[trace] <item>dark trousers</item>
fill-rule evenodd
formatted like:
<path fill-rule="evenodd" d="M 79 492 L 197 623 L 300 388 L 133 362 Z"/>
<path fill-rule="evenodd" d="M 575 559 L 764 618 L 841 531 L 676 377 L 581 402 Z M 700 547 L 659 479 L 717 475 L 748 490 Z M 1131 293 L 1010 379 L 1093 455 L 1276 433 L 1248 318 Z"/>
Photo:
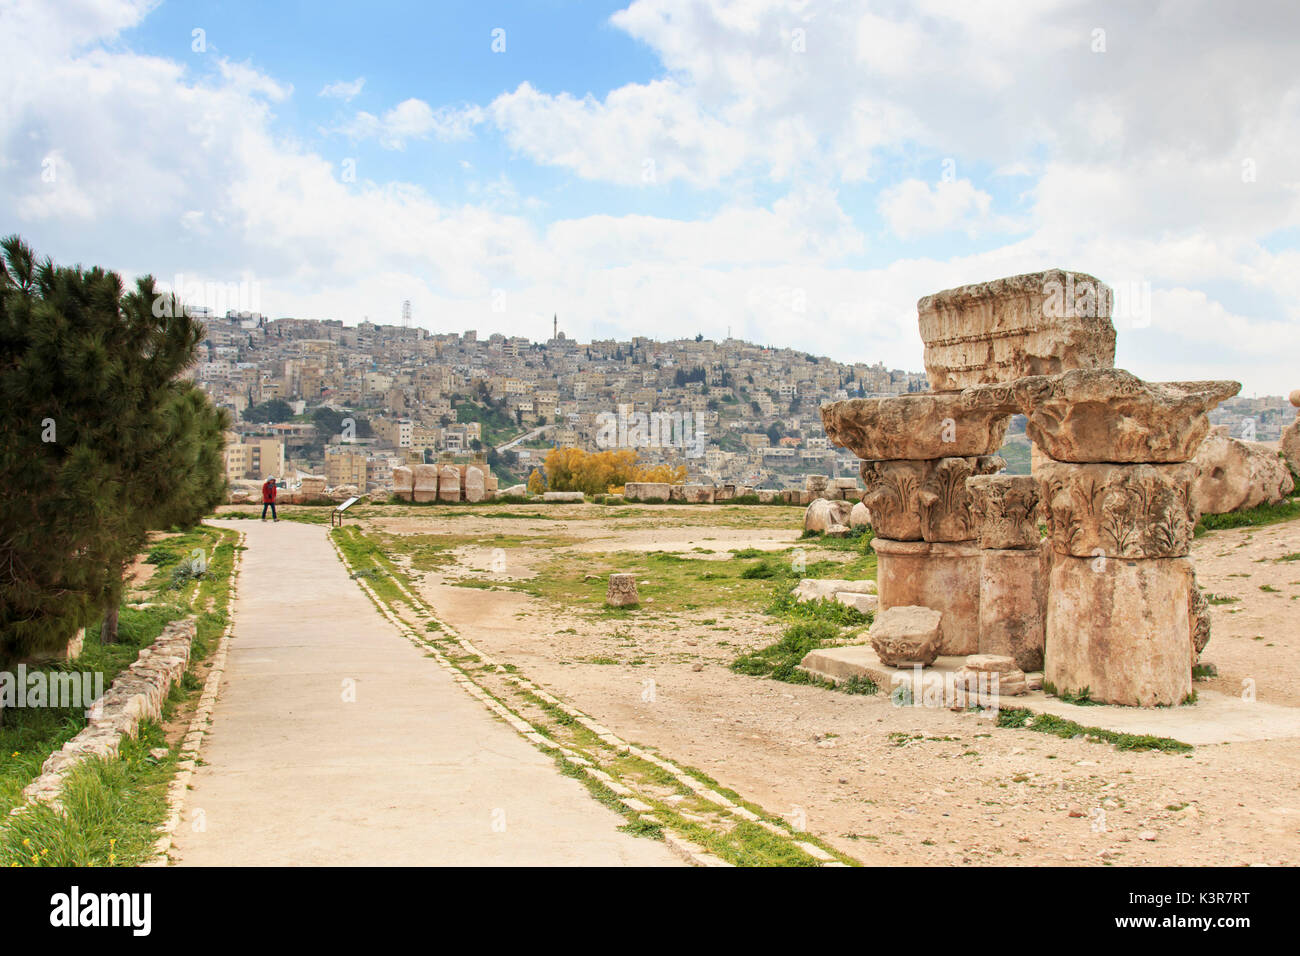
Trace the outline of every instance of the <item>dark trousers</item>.
<path fill-rule="evenodd" d="M 276 506 L 274 502 L 264 502 L 263 505 L 262 520 L 264 520 L 266 516 L 266 512 L 268 507 L 270 508 L 273 519 L 278 520 L 278 517 L 276 513 Z"/>

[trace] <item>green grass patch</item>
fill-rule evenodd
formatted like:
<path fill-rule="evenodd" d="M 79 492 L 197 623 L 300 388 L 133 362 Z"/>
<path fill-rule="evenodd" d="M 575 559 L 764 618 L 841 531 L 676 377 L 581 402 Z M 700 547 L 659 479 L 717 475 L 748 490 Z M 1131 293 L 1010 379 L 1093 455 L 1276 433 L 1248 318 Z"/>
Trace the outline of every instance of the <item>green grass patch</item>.
<path fill-rule="evenodd" d="M 1300 499 L 1293 498 L 1274 504 L 1262 504 L 1254 508 L 1235 512 L 1202 515 L 1195 528 L 1194 535 L 1200 536 L 1209 531 L 1246 527 L 1255 527 L 1271 525 L 1300 518 Z"/>
<path fill-rule="evenodd" d="M 62 799 L 64 814 L 43 805 L 32 805 L 20 814 L 8 817 L 0 835 L 0 866 L 136 866 L 150 859 L 157 836 L 156 828 L 166 815 L 166 790 L 177 759 L 170 747 L 167 757 L 155 761 L 148 750 L 167 746 L 160 725 L 147 721 L 140 726 L 137 738 L 124 738 L 117 758 L 88 760 L 69 773 Z"/>
<path fill-rule="evenodd" d="M 1003 708 L 998 711 L 997 727 L 1012 729 L 1028 729 L 1068 739 L 1080 736 L 1090 736 L 1112 744 L 1116 749 L 1126 751 L 1145 751 L 1149 750 L 1173 753 L 1186 753 L 1193 749 L 1192 745 L 1170 738 L 1147 735 L 1137 735 L 1084 726 L 1070 720 L 1049 714 L 1037 714 L 1022 708 Z"/>

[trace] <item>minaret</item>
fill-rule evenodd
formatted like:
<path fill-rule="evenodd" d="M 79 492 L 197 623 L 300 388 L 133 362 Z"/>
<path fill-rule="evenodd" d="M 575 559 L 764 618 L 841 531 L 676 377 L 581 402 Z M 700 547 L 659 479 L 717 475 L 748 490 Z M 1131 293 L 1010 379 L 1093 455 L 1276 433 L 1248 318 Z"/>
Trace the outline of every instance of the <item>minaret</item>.
<path fill-rule="evenodd" d="M 557 338 L 558 334 L 558 318 L 557 314 L 553 314 L 553 339 Z"/>

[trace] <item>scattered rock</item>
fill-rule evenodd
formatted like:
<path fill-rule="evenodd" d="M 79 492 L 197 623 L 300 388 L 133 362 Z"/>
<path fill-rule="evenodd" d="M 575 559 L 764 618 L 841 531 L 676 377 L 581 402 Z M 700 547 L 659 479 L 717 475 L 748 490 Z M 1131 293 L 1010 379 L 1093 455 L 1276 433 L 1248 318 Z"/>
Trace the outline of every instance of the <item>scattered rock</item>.
<path fill-rule="evenodd" d="M 846 534 L 852 508 L 848 502 L 831 500 L 818 497 L 806 509 L 804 520 L 804 531 L 828 532 L 834 526 L 844 527 Z"/>
<path fill-rule="evenodd" d="M 931 665 L 939 655 L 941 612 L 927 607 L 910 605 L 886 609 L 879 613 L 869 632 L 871 643 L 881 661 L 888 666 L 902 667 L 914 664 Z"/>
<path fill-rule="evenodd" d="M 1294 483 L 1286 463 L 1271 446 L 1230 437 L 1227 426 L 1218 426 L 1202 442 L 1192 462 L 1195 468 L 1191 499 L 1198 511 L 1207 514 L 1218 514 L 1253 508 L 1265 503 L 1276 504 L 1294 491 Z"/>
<path fill-rule="evenodd" d="M 612 607 L 623 607 L 636 605 L 640 602 L 635 575 L 628 573 L 615 573 L 610 575 L 606 600 L 606 604 Z"/>

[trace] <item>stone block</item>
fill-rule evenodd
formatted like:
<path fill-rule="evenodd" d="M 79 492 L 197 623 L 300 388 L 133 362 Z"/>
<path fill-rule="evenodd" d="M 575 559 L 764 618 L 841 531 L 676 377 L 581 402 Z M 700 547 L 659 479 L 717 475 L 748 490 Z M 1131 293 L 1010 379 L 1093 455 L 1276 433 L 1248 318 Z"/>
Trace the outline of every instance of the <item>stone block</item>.
<path fill-rule="evenodd" d="M 1192 571 L 1187 558 L 1100 561 L 1057 554 L 1053 561 L 1048 592 L 1044 676 L 1058 693 L 1079 693 L 1087 689 L 1091 701 L 1132 706 L 1177 706 L 1191 693 L 1190 631 Z"/>
<path fill-rule="evenodd" d="M 567 503 L 585 503 L 585 495 L 580 491 L 549 491 L 543 493 L 542 500 L 546 502 Z"/>
<path fill-rule="evenodd" d="M 827 437 L 835 444 L 849 449 L 861 459 L 927 459 L 989 455 L 1001 447 L 1013 410 L 970 408 L 960 393 L 916 393 L 882 398 L 859 398 L 824 404 L 820 410 Z"/>
<path fill-rule="evenodd" d="M 978 653 L 1011 657 L 1022 671 L 1029 672 L 1042 670 L 1045 640 L 1046 594 L 1051 562 L 1051 549 L 1045 541 L 1034 549 L 982 549 L 980 562 L 979 628 Z"/>
<path fill-rule="evenodd" d="M 861 501 L 869 510 L 876 535 L 894 540 L 963 541 L 975 538 L 976 532 L 965 481 L 973 475 L 992 474 L 1006 465 L 997 455 L 966 458 L 945 458 L 922 461 L 864 461 L 860 469 L 866 490 Z"/>
<path fill-rule="evenodd" d="M 886 610 L 894 607 L 918 605 L 931 607 L 943 613 L 940 653 L 966 655 L 979 652 L 979 640 L 981 551 L 973 541 L 955 543 L 902 541 L 875 537 L 871 543 L 878 556 L 877 582 L 881 608 Z"/>
<path fill-rule="evenodd" d="M 963 392 L 963 400 L 973 409 L 1007 410 L 1017 408 L 1027 416 L 1026 432 L 1029 438 L 1055 461 L 1081 463 L 1169 463 L 1190 461 L 1211 427 L 1206 412 L 1240 391 L 1240 383 L 1231 381 L 1146 382 L 1120 368 L 1080 369 L 1052 376 L 1031 376 L 1007 385 L 975 387 Z"/>
<path fill-rule="evenodd" d="M 875 581 L 867 580 L 825 579 L 811 579 L 805 578 L 791 591 L 799 602 L 833 598 L 837 595 L 849 593 L 873 595 L 877 593 L 877 585 Z"/>
<path fill-rule="evenodd" d="M 464 478 L 464 499 L 468 502 L 482 502 L 486 496 L 486 483 L 483 471 L 476 466 L 471 465 L 465 469 Z"/>
<path fill-rule="evenodd" d="M 834 600 L 839 603 L 852 608 L 865 615 L 877 613 L 879 606 L 879 599 L 877 595 L 868 593 L 861 593 L 850 591 L 839 591 L 834 594 Z"/>
<path fill-rule="evenodd" d="M 623 607 L 637 605 L 640 601 L 637 588 L 636 575 L 629 573 L 613 573 L 609 578 L 606 601 L 607 605 L 614 607 Z"/>
<path fill-rule="evenodd" d="M 1197 512 L 1204 514 L 1221 514 L 1280 502 L 1294 491 L 1294 482 L 1286 463 L 1271 446 L 1259 443 L 1243 441 L 1228 435 L 1226 425 L 1213 430 L 1200 445 L 1192 461 L 1193 469 L 1192 500 Z"/>
<path fill-rule="evenodd" d="M 828 532 L 831 527 L 837 525 L 847 525 L 850 517 L 851 507 L 847 502 L 829 500 L 825 498 L 817 498 L 808 507 L 805 512 L 804 523 L 804 531 Z"/>
<path fill-rule="evenodd" d="M 955 671 L 955 683 L 959 689 L 959 702 L 964 694 L 974 693 L 980 698 L 988 695 L 1001 696 L 1021 696 L 1028 691 L 1025 673 L 1018 665 L 1014 658 L 1004 655 L 979 654 L 967 656 L 964 664 Z"/>
<path fill-rule="evenodd" d="M 664 501 L 670 501 L 672 484 L 665 482 L 628 482 L 625 486 L 624 497 L 630 501 L 655 500 Z"/>
<path fill-rule="evenodd" d="M 930 666 L 939 655 L 941 639 L 940 629 L 942 613 L 924 606 L 896 606 L 879 612 L 869 631 L 871 644 L 882 663 L 895 667 L 913 665 Z"/>
<path fill-rule="evenodd" d="M 980 546 L 986 549 L 1037 549 L 1041 540 L 1038 527 L 1039 484 L 1032 475 L 1013 475 L 997 474 L 973 476 L 965 480 L 975 526 L 978 531 Z"/>
<path fill-rule="evenodd" d="M 849 525 L 854 528 L 871 525 L 871 515 L 868 507 L 859 500 L 851 507 Z"/>
<path fill-rule="evenodd" d="M 438 502 L 459 502 L 461 498 L 461 476 L 460 469 L 453 465 L 444 465 L 438 472 Z"/>
<path fill-rule="evenodd" d="M 418 502 L 432 502 L 437 500 L 438 496 L 439 481 L 438 466 L 431 464 L 420 464 L 412 467 L 413 483 L 413 501 Z"/>
<path fill-rule="evenodd" d="M 1056 553 L 1076 557 L 1157 558 L 1187 555 L 1198 516 L 1189 493 L 1194 470 L 1193 464 L 1070 464 L 1052 461 L 1044 464 L 1037 476 L 1050 540 Z"/>
<path fill-rule="evenodd" d="M 683 486 L 683 499 L 689 503 L 714 503 L 715 486 L 695 483 L 689 483 Z"/>
<path fill-rule="evenodd" d="M 299 492 L 302 499 L 308 501 L 324 497 L 326 493 L 327 481 L 324 476 L 304 476 L 300 482 Z M 406 473 L 409 477 L 409 468 Z M 396 478 L 396 469 L 393 474 Z"/>
<path fill-rule="evenodd" d="M 1114 292 L 1092 275 L 1055 269 L 954 288 L 921 298 L 918 303 L 918 326 L 925 345 L 924 358 L 929 386 L 936 391 L 955 391 L 974 385 L 1011 381 L 1028 375 L 1051 374 L 1071 369 L 1113 366 L 1116 335 L 1110 319 Z"/>

